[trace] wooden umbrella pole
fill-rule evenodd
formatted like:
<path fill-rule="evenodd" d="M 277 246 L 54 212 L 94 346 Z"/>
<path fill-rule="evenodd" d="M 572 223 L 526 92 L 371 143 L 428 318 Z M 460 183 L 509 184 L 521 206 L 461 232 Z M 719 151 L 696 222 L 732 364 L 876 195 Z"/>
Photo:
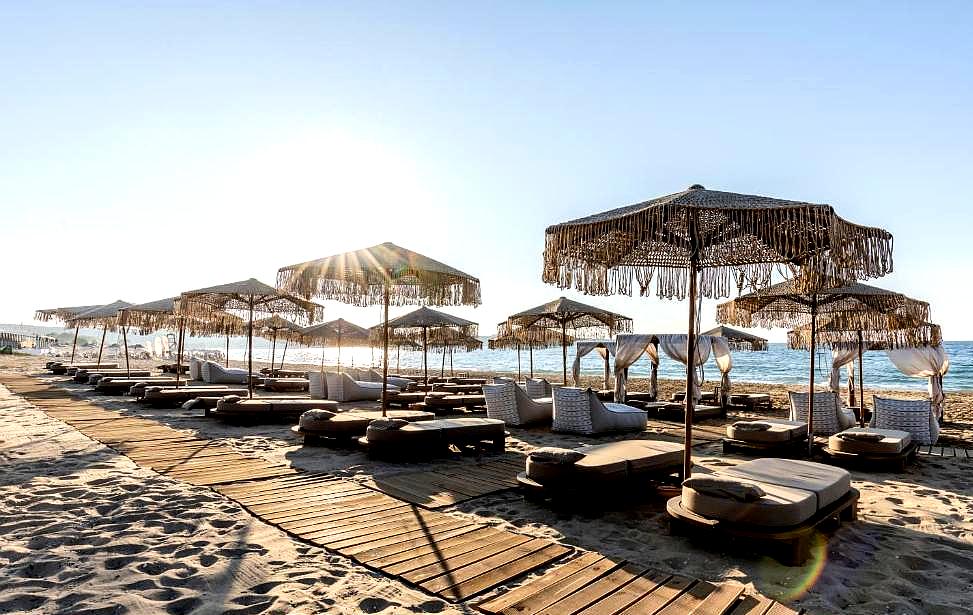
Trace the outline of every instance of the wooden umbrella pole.
<path fill-rule="evenodd" d="M 285 340 L 285 345 L 284 349 L 282 353 L 282 358 L 280 366 L 280 369 L 283 370 L 284 366 L 284 360 L 286 356 L 286 352 L 288 348 L 289 340 Z"/>
<path fill-rule="evenodd" d="M 342 328 L 340 324 L 338 329 L 337 344 L 337 362 L 338 370 L 340 373 L 341 358 L 342 336 Z"/>
<path fill-rule="evenodd" d="M 273 372 L 275 367 L 275 354 L 277 334 L 277 330 L 274 329 L 272 340 L 272 349 L 271 366 L 270 364 L 271 372 L 270 376 L 273 376 Z"/>
<path fill-rule="evenodd" d="M 684 440 L 684 454 L 682 479 L 688 479 L 692 474 L 692 434 L 695 400 L 693 394 L 693 384 L 695 375 L 696 335 L 696 306 L 698 265 L 698 253 L 694 250 L 690 258 L 689 275 L 689 302 L 690 306 L 688 328 L 687 345 L 686 386 L 684 420 L 685 435 Z"/>
<path fill-rule="evenodd" d="M 176 386 L 178 389 L 181 370 L 181 361 L 184 347 L 185 331 L 185 321 L 181 319 L 177 341 L 176 371 Z"/>
<path fill-rule="evenodd" d="M 248 397 L 253 398 L 253 379 L 252 375 L 253 371 L 252 364 L 253 321 L 254 303 L 252 294 L 249 298 L 249 309 L 248 332 L 248 373 L 247 377 L 248 387 Z"/>
<path fill-rule="evenodd" d="M 567 386 L 566 368 L 567 360 L 566 324 L 563 319 L 561 323 L 562 341 L 562 382 L 564 386 Z"/>
<path fill-rule="evenodd" d="M 445 345 L 443 348 L 443 353 L 441 369 L 441 377 L 445 377 L 445 366 L 446 360 L 447 348 Z"/>
<path fill-rule="evenodd" d="M 382 391 L 382 413 L 383 417 L 387 416 L 388 400 L 388 359 L 389 337 L 389 320 L 388 316 L 390 299 L 390 283 L 386 281 L 384 287 L 384 295 L 383 306 L 384 310 L 383 331 L 383 368 Z"/>
<path fill-rule="evenodd" d="M 808 450 L 809 454 L 813 453 L 814 440 L 813 435 L 815 367 L 816 343 L 816 319 L 818 307 L 816 294 L 812 294 L 811 301 L 810 345 L 810 365 L 809 388 L 808 411 Z"/>
<path fill-rule="evenodd" d="M 401 345 L 397 343 L 396 350 L 397 368 L 397 372 L 401 373 L 400 360 L 400 355 Z"/>
<path fill-rule="evenodd" d="M 101 362 L 104 344 L 105 338 L 107 331 L 107 326 L 103 326 L 103 334 L 100 345 L 98 354 L 97 365 L 101 366 Z"/>
<path fill-rule="evenodd" d="M 858 332 L 858 350 L 859 372 L 858 376 L 859 386 L 859 404 L 861 409 L 860 412 L 860 423 L 862 427 L 865 427 L 865 403 L 863 381 L 863 333 L 860 329 Z"/>
<path fill-rule="evenodd" d="M 533 346 L 532 341 L 529 344 L 529 364 L 530 378 L 533 379 L 534 377 L 533 350 Z"/>
<path fill-rule="evenodd" d="M 604 387 L 606 390 L 610 388 L 609 386 L 610 380 L 610 373 L 609 354 L 606 348 L 606 352 L 604 360 Z"/>
<path fill-rule="evenodd" d="M 429 383 L 428 374 L 428 367 L 427 344 L 427 328 L 423 326 L 422 330 L 423 350 L 423 358 L 424 380 L 426 385 L 430 384 Z"/>
<path fill-rule="evenodd" d="M 517 376 L 518 382 L 522 380 L 521 359 L 521 346 L 518 342 L 517 347 Z"/>
<path fill-rule="evenodd" d="M 79 331 L 80 325 L 76 325 L 76 328 L 72 345 L 72 349 L 70 362 L 73 364 L 75 356 L 76 347 Z"/>
<path fill-rule="evenodd" d="M 127 341 L 127 327 L 122 327 L 123 339 L 125 352 L 126 368 L 126 376 L 130 378 L 131 376 L 130 372 L 129 355 L 129 351 Z"/>
<path fill-rule="evenodd" d="M 226 337 L 226 346 L 225 365 L 228 369 L 229 365 L 229 349 L 230 337 L 228 334 Z"/>

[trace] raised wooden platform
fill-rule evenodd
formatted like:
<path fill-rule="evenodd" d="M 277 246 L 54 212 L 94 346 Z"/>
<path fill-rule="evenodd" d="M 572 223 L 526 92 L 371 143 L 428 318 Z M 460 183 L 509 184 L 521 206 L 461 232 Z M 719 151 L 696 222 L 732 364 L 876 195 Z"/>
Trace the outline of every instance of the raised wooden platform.
<path fill-rule="evenodd" d="M 406 501 L 431 509 L 440 508 L 480 496 L 517 487 L 516 474 L 524 469 L 525 460 L 522 455 L 508 453 L 501 458 L 480 462 L 457 462 L 432 471 L 400 473 L 383 476 L 374 476 L 364 482 L 368 487 Z"/>

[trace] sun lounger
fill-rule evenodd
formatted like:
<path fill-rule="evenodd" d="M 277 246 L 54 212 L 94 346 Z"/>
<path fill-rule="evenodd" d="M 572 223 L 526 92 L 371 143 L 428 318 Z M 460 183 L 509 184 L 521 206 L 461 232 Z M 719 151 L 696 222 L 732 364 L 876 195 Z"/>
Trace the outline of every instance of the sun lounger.
<path fill-rule="evenodd" d="M 266 368 L 262 368 L 259 373 L 274 378 L 306 378 L 308 374 L 308 370 L 273 369 Z"/>
<path fill-rule="evenodd" d="M 524 390 L 511 379 L 495 378 L 495 385 L 481 385 L 487 409 L 487 417 L 502 420 L 506 425 L 517 426 L 525 426 L 537 424 L 551 425 L 553 414 L 553 402 L 552 398 L 531 399 Z"/>
<path fill-rule="evenodd" d="M 145 383 L 158 386 L 169 385 L 175 385 L 176 381 L 174 377 L 166 376 L 158 376 L 156 377 L 135 377 L 131 378 L 123 377 L 105 377 L 100 379 L 95 386 L 95 390 L 100 393 L 110 395 L 120 395 L 129 393 L 133 386 L 140 383 Z"/>
<path fill-rule="evenodd" d="M 713 404 L 718 403 L 716 392 L 714 391 L 702 391 L 698 402 Z M 685 402 L 685 391 L 681 392 L 676 392 L 672 394 L 671 401 L 676 402 Z"/>
<path fill-rule="evenodd" d="M 177 369 L 176 364 L 163 364 L 156 367 L 163 373 L 175 374 Z M 179 364 L 179 374 L 188 374 L 190 370 L 189 366 L 184 364 Z"/>
<path fill-rule="evenodd" d="M 665 405 L 656 405 L 656 415 L 659 419 L 671 421 L 684 422 L 685 418 L 685 407 L 684 403 L 678 402 L 670 402 Z M 716 418 L 722 418 L 726 416 L 726 409 L 720 406 L 705 404 L 695 404 L 693 411 L 694 421 L 699 421 Z"/>
<path fill-rule="evenodd" d="M 298 435 L 303 436 L 305 445 L 317 445 L 337 443 L 359 438 L 365 434 L 369 423 L 374 420 L 383 418 L 381 410 L 353 410 L 339 413 L 329 412 L 307 412 L 301 415 L 298 425 L 293 426 L 291 430 Z M 436 415 L 428 412 L 405 410 L 391 410 L 386 412 L 388 418 L 400 419 L 412 422 L 434 420 Z"/>
<path fill-rule="evenodd" d="M 807 461 L 767 458 L 747 462 L 712 475 L 698 474 L 684 482 L 681 495 L 670 499 L 666 505 L 672 530 L 711 542 L 715 537 L 730 540 L 746 548 L 768 553 L 787 565 L 801 565 L 809 556 L 812 535 L 824 524 L 836 521 L 856 519 L 859 494 L 850 484 L 850 474 L 842 469 Z"/>
<path fill-rule="evenodd" d="M 79 368 L 86 369 L 93 369 L 102 368 L 106 369 L 119 367 L 117 363 L 104 363 L 100 364 L 96 363 L 77 363 L 53 362 L 49 368 L 54 374 L 59 375 L 69 374 L 69 370 L 73 371 Z"/>
<path fill-rule="evenodd" d="M 729 398 L 729 403 L 734 406 L 742 407 L 751 411 L 762 409 L 768 410 L 772 409 L 772 400 L 770 394 L 761 394 L 731 394 Z"/>
<path fill-rule="evenodd" d="M 84 384 L 96 384 L 102 377 L 111 376 L 125 376 L 130 373 L 137 377 L 141 376 L 146 377 L 151 375 L 151 372 L 147 370 L 131 370 L 130 372 L 124 369 L 119 369 L 113 368 L 111 369 L 80 369 L 76 370 L 73 379 L 75 383 Z"/>
<path fill-rule="evenodd" d="M 349 375 L 343 372 L 339 373 L 327 372 L 326 377 L 328 399 L 340 402 L 363 401 L 373 401 L 381 399 L 383 386 L 381 382 L 356 381 Z M 388 394 L 399 392 L 399 388 L 392 385 L 387 385 Z"/>
<path fill-rule="evenodd" d="M 287 377 L 270 377 L 263 380 L 263 388 L 268 391 L 277 392 L 300 392 L 309 391 L 309 380 L 305 378 Z"/>
<path fill-rule="evenodd" d="M 552 432 L 573 433 L 585 435 L 596 435 L 613 432 L 628 431 L 643 431 L 647 424 L 646 413 L 642 410 L 623 404 L 603 403 L 593 390 L 570 387 L 554 388 Z"/>
<path fill-rule="evenodd" d="M 305 398 L 260 398 L 248 399 L 235 395 L 229 395 L 222 398 L 217 404 L 216 409 L 206 409 L 205 416 L 215 418 L 229 422 L 253 424 L 286 422 L 291 423 L 297 421 L 302 414 L 310 410 L 327 410 L 335 413 L 339 407 L 337 402 L 326 400 L 313 400 Z"/>
<path fill-rule="evenodd" d="M 247 370 L 239 368 L 228 368 L 212 361 L 204 361 L 201 366 L 201 376 L 203 381 L 210 384 L 247 384 L 250 376 Z"/>
<path fill-rule="evenodd" d="M 461 409 L 468 409 L 480 407 L 484 407 L 486 403 L 485 398 L 483 394 L 460 394 L 438 393 L 434 392 L 426 395 L 424 399 L 424 404 L 425 408 L 438 414 L 446 414 Z"/>
<path fill-rule="evenodd" d="M 739 421 L 726 425 L 726 436 L 723 440 L 723 449 L 725 453 L 736 452 L 748 455 L 776 457 L 785 457 L 804 456 L 807 451 L 807 423 L 782 419 L 760 419 L 752 421 Z"/>
<path fill-rule="evenodd" d="M 415 422 L 373 421 L 367 427 L 365 436 L 359 438 L 359 443 L 367 448 L 369 456 L 400 459 L 425 458 L 445 452 L 450 445 L 463 446 L 474 446 L 478 449 L 484 449 L 503 453 L 506 435 L 503 422 L 498 420 L 485 418 L 453 418 Z"/>
<path fill-rule="evenodd" d="M 870 428 L 851 428 L 829 437 L 827 445 L 820 450 L 828 461 L 839 465 L 860 466 L 889 469 L 895 471 L 903 471 L 908 463 L 915 460 L 920 445 L 912 439 L 912 435 L 907 431 Z"/>
<path fill-rule="evenodd" d="M 526 463 L 526 470 L 517 476 L 517 481 L 527 497 L 534 499 L 551 499 L 559 504 L 568 504 L 574 507 L 603 506 L 606 501 L 640 493 L 645 483 L 653 481 L 675 481 L 672 475 L 681 473 L 683 447 L 680 443 L 651 440 L 623 440 L 615 442 L 571 449 L 538 449 L 529 454 Z"/>
<path fill-rule="evenodd" d="M 209 396 L 217 396 L 236 395 L 245 396 L 249 393 L 246 388 L 223 386 L 186 386 L 174 387 L 146 386 L 139 401 L 155 407 L 177 407 L 196 397 Z"/>
<path fill-rule="evenodd" d="M 421 403 L 425 401 L 426 393 L 422 392 L 400 392 L 388 396 L 388 402 L 389 406 L 403 408 L 407 408 L 415 404 Z"/>

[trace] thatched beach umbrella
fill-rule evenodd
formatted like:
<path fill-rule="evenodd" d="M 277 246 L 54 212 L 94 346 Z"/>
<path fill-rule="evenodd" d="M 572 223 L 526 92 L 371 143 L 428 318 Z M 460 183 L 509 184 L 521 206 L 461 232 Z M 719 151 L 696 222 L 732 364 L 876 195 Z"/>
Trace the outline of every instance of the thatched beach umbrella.
<path fill-rule="evenodd" d="M 67 321 L 77 328 L 102 325 L 103 333 L 99 349 L 97 362 L 100 366 L 106 333 L 110 329 L 114 331 L 118 328 L 118 318 L 120 310 L 133 304 L 120 300 L 112 303 L 96 307 L 73 316 Z M 126 373 L 130 372 L 127 339 L 127 327 L 121 327 L 124 342 L 126 363 Z"/>
<path fill-rule="evenodd" d="M 429 335 L 429 347 L 436 351 L 440 351 L 443 353 L 440 377 L 445 375 L 445 368 L 447 353 L 449 357 L 450 367 L 450 374 L 454 376 L 453 363 L 453 352 L 457 350 L 467 352 L 472 352 L 483 348 L 483 341 L 477 337 L 462 334 L 451 328 L 444 328 L 442 329 L 432 330 Z"/>
<path fill-rule="evenodd" d="M 100 306 L 94 305 L 87 306 L 81 306 L 54 308 L 39 310 L 35 312 L 35 320 L 46 322 L 54 320 L 58 320 L 67 326 L 67 321 L 72 317 Z M 76 347 L 80 326 L 78 323 L 75 327 L 70 363 L 74 362 Z"/>
<path fill-rule="evenodd" d="M 527 347 L 529 354 L 529 377 L 534 378 L 533 350 L 574 344 L 575 338 L 570 335 L 562 335 L 561 330 L 551 329 L 541 326 L 504 328 L 504 323 L 498 323 L 498 335 L 488 341 L 488 346 L 491 350 L 498 349 L 517 349 L 518 380 L 522 379 L 521 368 L 521 349 Z"/>
<path fill-rule="evenodd" d="M 371 335 L 367 329 L 340 318 L 329 322 L 313 325 L 302 329 L 300 334 L 301 342 L 306 345 L 318 345 L 322 346 L 321 367 L 323 372 L 325 354 L 324 349 L 328 347 L 336 347 L 338 351 L 337 363 L 340 369 L 341 361 L 340 357 L 342 345 L 349 342 L 353 345 L 357 344 L 361 345 L 368 344 Z"/>
<path fill-rule="evenodd" d="M 497 330 L 501 338 L 515 333 L 517 328 L 530 328 L 553 329 L 559 331 L 561 336 L 563 371 L 563 382 L 567 384 L 567 332 L 570 328 L 575 339 L 593 339 L 609 337 L 617 333 L 632 332 L 632 319 L 605 309 L 581 303 L 564 297 L 555 300 L 510 316 Z"/>
<path fill-rule="evenodd" d="M 854 349 L 858 362 L 858 380 L 861 426 L 865 425 L 865 411 L 863 355 L 865 351 L 884 350 L 938 346 L 943 342 L 939 325 L 926 322 L 911 323 L 906 319 L 893 314 L 888 316 L 886 325 L 879 329 L 865 329 L 860 327 L 853 331 L 842 330 L 842 324 L 826 317 L 815 327 L 813 343 L 811 327 L 807 326 L 788 331 L 788 346 L 792 349 L 804 349 L 813 353 L 816 345 L 831 347 L 833 352 L 845 349 Z M 856 406 L 854 399 L 854 384 L 849 382 L 849 405 Z M 850 335 L 856 338 L 849 342 Z"/>
<path fill-rule="evenodd" d="M 831 206 L 710 190 L 696 184 L 681 192 L 549 227 L 546 232 L 543 279 L 564 288 L 573 287 L 586 294 L 631 294 L 636 282 L 642 295 L 647 295 L 654 279 L 657 297 L 690 299 L 686 357 L 696 357 L 697 314 L 699 297 L 718 298 L 728 296 L 733 286 L 755 288 L 769 285 L 772 273 L 782 264 L 805 272 L 800 284 L 809 290 L 824 287 L 832 279 L 848 281 L 884 275 L 892 270 L 892 235 L 881 229 L 855 225 L 840 218 Z M 687 371 L 684 476 L 691 474 L 694 361 L 688 360 Z"/>
<path fill-rule="evenodd" d="M 252 278 L 247 280 L 183 292 L 177 303 L 177 312 L 195 318 L 207 318 L 215 312 L 242 312 L 247 314 L 248 366 L 248 372 L 252 374 L 252 359 L 254 318 L 254 314 L 286 314 L 300 322 L 309 323 L 319 319 L 323 314 L 323 307 L 289 293 L 280 291 L 273 287 Z M 248 376 L 248 393 L 252 398 L 253 388 L 253 378 Z"/>
<path fill-rule="evenodd" d="M 380 328 L 379 337 L 387 329 L 389 335 L 399 339 L 421 344 L 423 351 L 423 368 L 425 381 L 428 382 L 428 349 L 436 341 L 444 343 L 450 340 L 458 340 L 468 338 L 475 338 L 478 333 L 478 325 L 468 320 L 423 306 L 413 311 L 384 323 Z"/>
<path fill-rule="evenodd" d="M 739 326 L 788 327 L 807 327 L 810 357 L 808 427 L 809 449 L 813 446 L 813 423 L 815 368 L 815 350 L 818 344 L 817 335 L 818 317 L 826 317 L 835 329 L 831 334 L 833 340 L 857 341 L 857 331 L 867 330 L 879 333 L 885 330 L 888 339 L 894 343 L 895 335 L 889 328 L 890 316 L 912 323 L 924 322 L 929 316 L 929 304 L 895 292 L 859 283 L 854 283 L 807 291 L 800 277 L 742 296 L 717 306 L 717 321 Z"/>
<path fill-rule="evenodd" d="M 276 314 L 270 315 L 270 317 L 258 320 L 254 324 L 254 328 L 258 331 L 258 335 L 265 338 L 270 334 L 272 341 L 271 371 L 275 370 L 276 345 L 278 337 L 285 340 L 284 354 L 286 357 L 286 343 L 291 340 L 300 341 L 302 332 L 304 327 L 287 320 Z M 283 368 L 283 359 L 280 367 Z"/>
<path fill-rule="evenodd" d="M 370 248 L 340 254 L 313 261 L 281 268 L 278 274 L 278 285 L 285 290 L 302 296 L 336 300 L 361 306 L 383 304 L 383 390 L 382 399 L 383 415 L 387 405 L 388 343 L 388 305 L 426 304 L 437 305 L 480 305 L 480 281 L 472 276 L 433 259 L 390 243 L 384 243 Z"/>
<path fill-rule="evenodd" d="M 707 336 L 723 337 L 731 350 L 744 351 L 768 351 L 768 343 L 767 339 L 745 332 L 722 325 L 719 325 L 701 334 Z"/>
<path fill-rule="evenodd" d="M 185 335 L 188 330 L 190 336 L 203 335 L 225 335 L 229 341 L 229 335 L 241 335 L 245 330 L 244 324 L 241 318 L 225 312 L 212 312 L 205 318 L 192 318 L 176 312 L 177 297 L 169 297 L 163 299 L 129 306 L 119 311 L 119 324 L 123 326 L 136 327 L 142 335 L 162 329 L 177 331 L 176 368 L 176 386 L 178 388 L 185 341 Z"/>

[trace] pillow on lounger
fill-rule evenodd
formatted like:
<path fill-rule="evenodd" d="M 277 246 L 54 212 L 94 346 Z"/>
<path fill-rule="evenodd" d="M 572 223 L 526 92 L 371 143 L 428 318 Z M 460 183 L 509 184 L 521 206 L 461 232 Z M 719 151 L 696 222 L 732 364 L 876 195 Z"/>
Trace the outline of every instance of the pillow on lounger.
<path fill-rule="evenodd" d="M 335 413 L 324 409 L 313 409 L 302 413 L 299 419 L 299 428 L 308 431 L 313 431 L 327 429 L 326 425 L 335 415 Z"/>
<path fill-rule="evenodd" d="M 395 418 L 380 418 L 372 421 L 368 424 L 368 429 L 370 430 L 391 431 L 400 429 L 404 426 L 409 424 L 409 422 L 403 419 Z"/>
<path fill-rule="evenodd" d="M 227 395 L 222 397 L 222 402 L 227 403 L 237 403 L 242 400 L 241 396 L 237 395 Z"/>
<path fill-rule="evenodd" d="M 879 433 L 865 432 L 842 432 L 836 435 L 841 438 L 847 440 L 853 440 L 875 442 L 883 440 L 885 436 Z"/>
<path fill-rule="evenodd" d="M 742 502 L 750 502 L 758 500 L 766 494 L 758 485 L 750 482 L 716 476 L 698 476 L 689 478 L 683 482 L 683 486 L 690 488 L 700 493 L 714 497 L 730 498 Z"/>
<path fill-rule="evenodd" d="M 541 447 L 530 452 L 529 456 L 532 460 L 566 465 L 575 463 L 585 457 L 585 453 L 572 449 L 553 447 Z"/>
<path fill-rule="evenodd" d="M 766 431 L 771 429 L 772 425 L 769 423 L 758 421 L 738 421 L 733 423 L 734 428 L 739 431 L 751 432 L 756 431 Z"/>

